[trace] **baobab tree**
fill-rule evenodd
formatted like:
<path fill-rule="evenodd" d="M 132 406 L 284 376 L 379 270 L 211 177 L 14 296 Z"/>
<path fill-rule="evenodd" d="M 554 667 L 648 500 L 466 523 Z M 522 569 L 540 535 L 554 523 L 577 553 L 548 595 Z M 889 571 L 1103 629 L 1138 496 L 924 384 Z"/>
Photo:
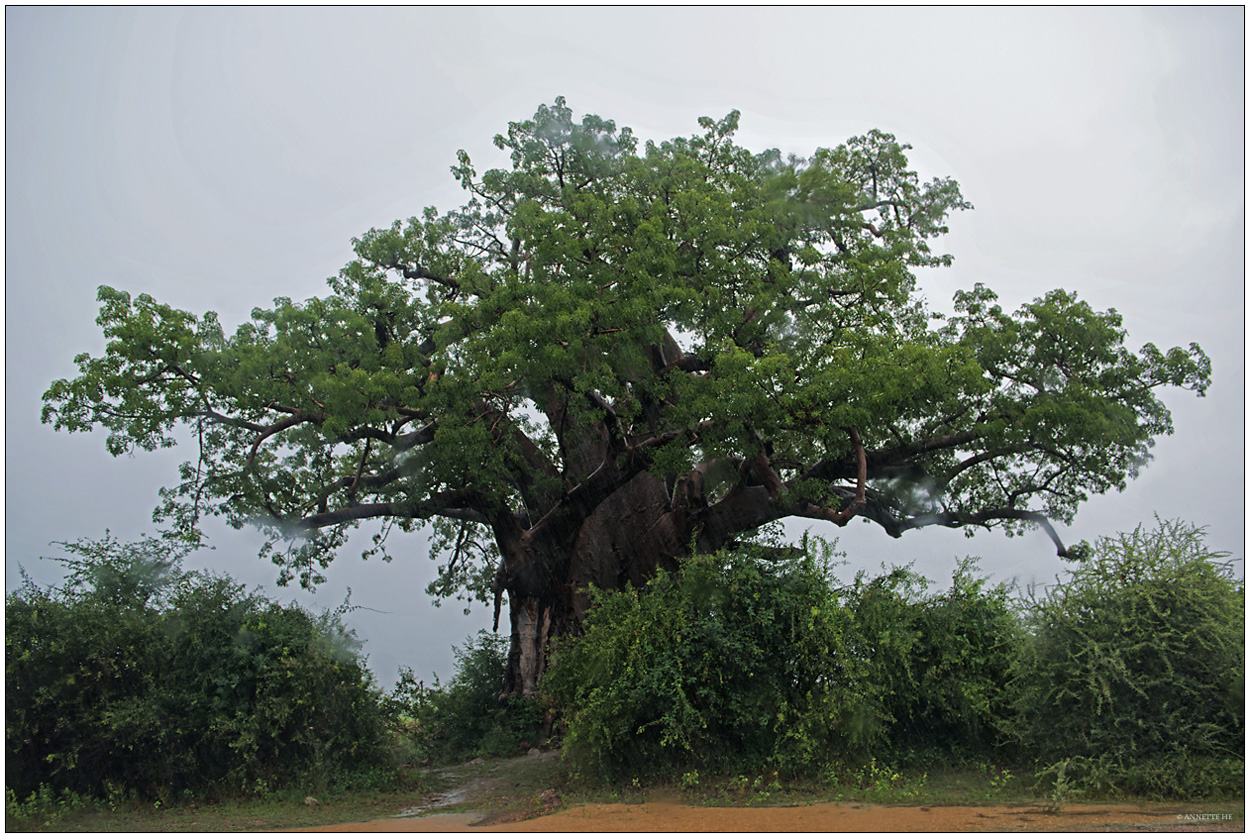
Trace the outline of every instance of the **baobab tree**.
<path fill-rule="evenodd" d="M 733 142 L 739 115 L 700 120 L 702 133 L 640 148 L 631 130 L 591 115 L 576 122 L 562 98 L 494 139 L 511 157 L 511 167 L 478 173 L 463 150 L 453 171 L 469 196 L 464 207 L 369 231 L 354 242 L 355 258 L 329 283 L 331 294 L 299 303 L 279 298 L 228 336 L 213 312 L 199 316 L 103 287 L 99 321 L 109 342 L 102 358 L 78 357 L 79 377 L 55 382 L 45 395 L 43 420 L 70 432 L 106 427 L 112 454 L 173 445 L 179 436 L 195 450 L 175 485 L 162 491 L 158 517 L 191 535 L 207 514 L 262 528 L 283 578 L 312 586 L 361 521 L 382 520 L 371 550 L 383 550 L 389 530 L 428 527 L 440 571 L 436 593 L 467 588 L 508 607 L 513 642 L 506 691 L 532 695 L 545 666 L 548 640 L 576 626 L 587 605 L 586 588 L 639 584 L 692 551 L 713 551 L 780 519 L 871 520 L 893 537 L 918 527 L 1045 529 L 1061 555 L 1067 552 L 1052 522 L 1070 523 L 1082 501 L 1135 478 L 1157 436 L 1171 432 L 1170 414 L 1154 393 L 1163 384 L 1205 391 L 1211 366 L 1199 347 L 1128 351 L 1118 314 L 1097 311 L 1066 291 L 1051 291 L 1009 315 L 982 284 L 955 295 L 953 316 L 937 317 L 916 294 L 916 269 L 949 265 L 951 257 L 930 251 L 952 213 L 971 208 L 949 177 L 922 182 L 895 138 L 876 130 L 805 158 L 750 152 Z"/>

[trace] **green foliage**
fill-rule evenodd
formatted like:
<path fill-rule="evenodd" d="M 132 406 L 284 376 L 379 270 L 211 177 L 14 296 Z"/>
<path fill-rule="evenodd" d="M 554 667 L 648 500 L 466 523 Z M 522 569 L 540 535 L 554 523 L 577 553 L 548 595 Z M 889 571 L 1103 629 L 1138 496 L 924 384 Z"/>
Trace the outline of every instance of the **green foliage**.
<path fill-rule="evenodd" d="M 887 723 L 884 741 L 900 759 L 929 755 L 970 755 L 990 751 L 1003 742 L 1011 714 L 1010 695 L 1004 690 L 1023 638 L 1011 587 L 1004 584 L 988 588 L 984 579 L 975 578 L 976 562 L 967 558 L 956 569 L 948 589 L 934 594 L 927 591 L 928 582 L 907 569 L 898 569 L 868 581 L 862 571 L 845 597 L 861 633 L 871 645 L 869 680 L 881 686 Z"/>
<path fill-rule="evenodd" d="M 15 791 L 6 785 L 5 823 L 7 832 L 48 831 L 55 829 L 63 818 L 85 808 L 87 801 L 75 793 L 69 792 L 56 793 L 45 783 L 24 797 L 19 797 Z"/>
<path fill-rule="evenodd" d="M 431 688 L 415 680 L 410 670 L 405 670 L 389 701 L 392 714 L 401 720 L 401 731 L 416 747 L 418 759 L 440 762 L 452 762 L 476 757 L 509 756 L 538 744 L 542 737 L 544 710 L 534 701 L 512 696 L 501 696 L 507 659 L 508 640 L 483 630 L 456 651 L 457 672 L 445 688 L 436 680 Z"/>
<path fill-rule="evenodd" d="M 80 558 L 65 560 L 70 572 L 63 588 L 41 588 L 30 582 L 5 597 L 7 785 L 22 797 L 43 786 L 99 796 L 118 790 L 160 800 L 185 791 L 267 791 L 293 782 L 326 783 L 345 773 L 377 765 L 384 746 L 384 719 L 371 678 L 341 621 L 343 609 L 319 616 L 251 594 L 228 578 L 180 571 L 180 551 L 152 538 L 131 546 L 106 538 L 63 545 Z"/>
<path fill-rule="evenodd" d="M 104 538 L 98 540 L 82 539 L 76 542 L 53 542 L 70 555 L 55 559 L 66 568 L 62 589 L 71 600 L 88 597 L 114 605 L 141 608 L 168 591 L 181 578 L 180 563 L 194 546 L 168 536 L 158 537 L 145 536 L 138 542 L 120 542 L 106 530 Z"/>
<path fill-rule="evenodd" d="M 981 369 L 1001 383 L 971 402 L 983 406 L 996 417 L 988 431 L 993 449 L 1017 452 L 1037 447 L 1051 453 L 1039 457 L 1043 472 L 994 470 L 963 475 L 952 482 L 972 506 L 1011 506 L 1020 493 L 1037 492 L 1049 519 L 1069 522 L 1089 495 L 1123 489 L 1148 461 L 1156 436 L 1172 433 L 1171 415 L 1152 390 L 1162 384 L 1186 387 L 1203 395 L 1210 379 L 1210 361 L 1196 344 L 1163 352 L 1147 343 L 1137 356 L 1125 348 L 1121 316 L 1114 310 L 1097 312 L 1071 292 L 1056 290 L 1021 307 L 1013 317 L 996 305 L 996 295 L 978 282 L 974 289 L 955 294 L 956 315 L 947 322 L 942 335 L 969 348 Z"/>
<path fill-rule="evenodd" d="M 924 598 L 925 581 L 902 569 L 869 581 L 861 574 L 850 588 L 831 588 L 828 558 L 762 556 L 748 549 L 685 560 L 677 574 L 661 574 L 644 589 L 596 593 L 583 635 L 563 641 L 544 685 L 567 716 L 566 746 L 585 767 L 612 775 L 691 768 L 725 772 L 771 769 L 801 772 L 884 748 L 905 755 L 919 748 L 949 752 L 989 749 L 1003 724 L 1006 700 L 1001 693 L 1019 631 L 1004 588 L 987 593 L 964 564 L 948 592 Z"/>
<path fill-rule="evenodd" d="M 583 635 L 567 639 L 557 648 L 556 663 L 543 682 L 568 723 L 564 745 L 583 763 L 611 775 L 634 775 L 683 766 L 723 771 L 739 765 L 751 771 L 773 763 L 808 763 L 850 744 L 844 719 L 873 713 L 871 697 L 856 692 L 862 667 L 850 652 L 845 615 L 835 604 L 821 564 L 807 557 L 773 566 L 743 552 L 688 559 L 677 574 L 660 573 L 645 589 L 595 593 Z M 844 693 L 822 688 L 833 680 L 853 688 Z"/>
<path fill-rule="evenodd" d="M 1244 774 L 1244 584 L 1236 580 L 1224 554 L 1206 548 L 1202 529 L 1182 522 L 1159 521 L 1157 527 L 1099 540 L 1093 553 L 1030 605 L 1033 636 L 1019 661 L 1016 678 L 1019 736 L 1025 750 L 1049 767 L 1042 773 L 1069 788 L 1119 789 L 1141 793 L 1195 797 L 1242 789 Z"/>
<path fill-rule="evenodd" d="M 876 757 L 870 757 L 867 763 L 861 767 L 848 772 L 849 787 L 855 790 L 857 797 L 878 802 L 899 802 L 914 798 L 922 792 L 927 779 L 927 775 L 907 776 L 889 765 L 878 763 Z"/>

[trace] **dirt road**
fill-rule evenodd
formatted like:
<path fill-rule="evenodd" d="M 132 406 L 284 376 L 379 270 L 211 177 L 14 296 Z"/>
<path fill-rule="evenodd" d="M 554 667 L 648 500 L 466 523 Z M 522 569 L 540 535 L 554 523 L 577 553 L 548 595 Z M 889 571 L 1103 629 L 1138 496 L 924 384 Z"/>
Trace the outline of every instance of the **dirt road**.
<path fill-rule="evenodd" d="M 1244 821 L 1200 819 L 1204 812 L 1169 805 L 1070 805 L 1059 814 L 1046 814 L 1036 807 L 888 806 L 824 803 L 792 807 L 750 808 L 699 807 L 675 802 L 652 802 L 643 804 L 596 804 L 580 806 L 528 820 L 492 823 L 477 813 L 439 814 L 328 827 L 324 831 L 442 832 L 446 831 L 525 832 L 931 832 L 1012 831 L 1041 832 L 1072 831 L 1244 831 Z"/>
<path fill-rule="evenodd" d="M 330 826 L 311 831 L 366 832 L 978 832 L 1149 831 L 1245 831 L 1242 816 L 1217 815 L 1197 804 L 1069 804 L 1058 814 L 1048 813 L 1038 804 L 1005 806 L 884 805 L 822 802 L 789 806 L 717 807 L 694 805 L 677 799 L 649 798 L 648 802 L 562 805 L 553 786 L 560 786 L 558 754 L 550 752 L 519 758 L 438 770 L 454 786 L 393 817 L 367 822 Z M 446 808 L 462 808 L 474 811 L 446 812 Z"/>

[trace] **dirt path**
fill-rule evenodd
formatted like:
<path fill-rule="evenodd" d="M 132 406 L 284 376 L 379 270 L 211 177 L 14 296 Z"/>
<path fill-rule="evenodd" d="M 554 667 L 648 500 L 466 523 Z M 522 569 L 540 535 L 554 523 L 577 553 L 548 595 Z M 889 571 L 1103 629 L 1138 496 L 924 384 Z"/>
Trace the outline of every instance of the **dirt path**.
<path fill-rule="evenodd" d="M 544 753 L 518 759 L 445 769 L 440 773 L 456 786 L 388 819 L 325 827 L 313 831 L 366 832 L 787 832 L 951 832 L 1176 831 L 1244 831 L 1244 820 L 1227 820 L 1220 816 L 1202 817 L 1210 810 L 1176 804 L 1070 804 L 1060 814 L 1049 814 L 1035 804 L 1016 806 L 905 806 L 852 803 L 814 803 L 807 805 L 745 808 L 696 806 L 673 799 L 652 799 L 644 803 L 584 804 L 562 808 L 558 795 L 546 788 L 558 782 L 558 753 Z M 468 808 L 475 811 L 440 812 L 449 807 Z"/>

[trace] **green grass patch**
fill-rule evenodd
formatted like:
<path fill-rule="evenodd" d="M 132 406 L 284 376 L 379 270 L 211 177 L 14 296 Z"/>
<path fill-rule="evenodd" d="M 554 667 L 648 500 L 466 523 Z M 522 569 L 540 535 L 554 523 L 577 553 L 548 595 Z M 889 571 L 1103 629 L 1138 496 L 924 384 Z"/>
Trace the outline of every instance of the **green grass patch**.
<path fill-rule="evenodd" d="M 142 801 L 134 798 L 109 800 L 68 795 L 51 795 L 45 789 L 20 802 L 10 792 L 6 809 L 6 831 L 111 832 L 236 832 L 289 829 L 340 824 L 392 817 L 449 784 L 435 774 L 418 774 L 394 782 L 390 788 L 349 790 L 326 793 L 310 789 L 291 789 L 259 796 L 200 799 L 189 798 L 168 804 L 157 801 Z"/>

